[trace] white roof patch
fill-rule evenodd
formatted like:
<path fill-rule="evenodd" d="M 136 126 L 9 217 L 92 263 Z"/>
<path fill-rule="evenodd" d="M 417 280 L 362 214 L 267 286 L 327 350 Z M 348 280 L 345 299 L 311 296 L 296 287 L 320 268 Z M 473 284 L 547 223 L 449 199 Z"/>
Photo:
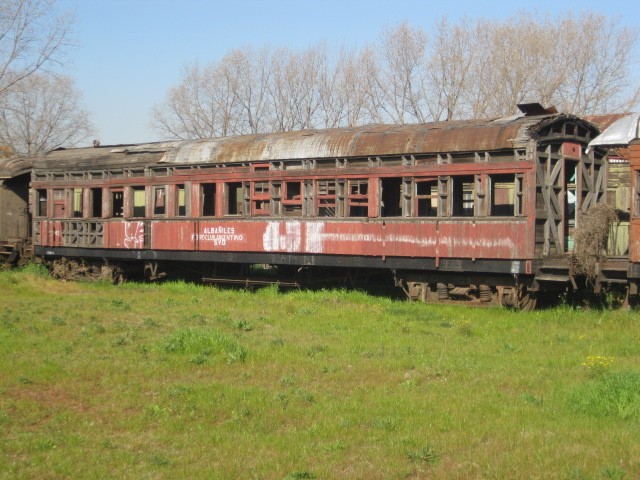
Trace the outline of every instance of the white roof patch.
<path fill-rule="evenodd" d="M 617 146 L 628 145 L 631 141 L 640 137 L 640 112 L 636 112 L 628 115 L 617 120 L 608 127 L 602 133 L 589 143 L 589 148 L 596 146 Z"/>

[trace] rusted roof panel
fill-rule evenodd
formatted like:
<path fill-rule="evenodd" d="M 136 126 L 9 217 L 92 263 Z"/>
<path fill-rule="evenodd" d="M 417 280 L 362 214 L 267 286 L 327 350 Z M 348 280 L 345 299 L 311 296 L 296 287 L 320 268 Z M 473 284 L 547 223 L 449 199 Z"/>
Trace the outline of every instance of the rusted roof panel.
<path fill-rule="evenodd" d="M 410 125 L 382 125 L 324 130 L 314 130 L 217 138 L 204 140 L 174 141 L 148 144 L 109 146 L 93 148 L 58 150 L 32 160 L 35 168 L 63 169 L 116 168 L 167 163 L 174 164 L 239 163 L 261 161 L 359 157 L 493 151 L 524 147 L 543 126 L 555 121 L 571 120 L 586 123 L 576 117 L 559 114 L 534 115 L 485 120 L 452 121 Z"/>
<path fill-rule="evenodd" d="M 164 161 L 174 163 L 238 163 L 254 161 L 359 157 L 430 153 L 449 153 L 469 151 L 492 151 L 524 146 L 542 120 L 560 116 L 545 115 L 534 117 L 522 117 L 492 120 L 459 121 L 397 126 L 382 125 L 341 129 L 277 133 L 266 135 L 255 135 L 183 142 L 168 152 Z"/>

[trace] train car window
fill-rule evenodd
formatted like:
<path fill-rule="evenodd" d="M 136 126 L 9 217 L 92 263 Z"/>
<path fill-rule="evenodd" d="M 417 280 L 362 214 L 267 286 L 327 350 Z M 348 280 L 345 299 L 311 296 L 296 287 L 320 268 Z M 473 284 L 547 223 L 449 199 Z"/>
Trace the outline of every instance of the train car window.
<path fill-rule="evenodd" d="M 146 194 L 144 186 L 137 186 L 132 188 L 133 199 L 131 217 L 146 217 Z"/>
<path fill-rule="evenodd" d="M 228 182 L 224 184 L 225 188 L 225 196 L 224 215 L 242 215 L 244 210 L 244 191 L 242 182 Z"/>
<path fill-rule="evenodd" d="M 271 201 L 270 194 L 270 186 L 268 181 L 259 181 L 251 183 L 251 215 L 270 215 L 270 205 Z"/>
<path fill-rule="evenodd" d="M 417 217 L 434 217 L 438 215 L 438 184 L 437 180 L 416 180 L 415 185 L 415 200 L 414 209 Z"/>
<path fill-rule="evenodd" d="M 475 180 L 474 176 L 458 176 L 454 177 L 451 177 L 453 183 L 452 188 L 452 196 L 451 200 L 452 204 L 452 215 L 466 217 L 474 216 L 475 212 L 475 188 L 474 190 Z"/>
<path fill-rule="evenodd" d="M 490 175 L 491 191 L 491 197 L 490 214 L 493 216 L 512 216 L 516 215 L 516 201 L 517 195 L 515 174 L 505 174 L 501 175 Z"/>
<path fill-rule="evenodd" d="M 153 216 L 164 216 L 166 213 L 166 188 L 163 186 L 159 187 L 153 187 Z"/>
<path fill-rule="evenodd" d="M 102 188 L 91 188 L 91 217 L 98 218 L 102 216 Z"/>
<path fill-rule="evenodd" d="M 336 180 L 318 180 L 316 187 L 317 216 L 322 217 L 333 217 L 338 216 L 336 211 L 337 193 L 337 184 Z"/>
<path fill-rule="evenodd" d="M 176 216 L 187 216 L 187 211 L 186 204 L 187 206 L 186 195 L 186 189 L 184 184 L 177 184 L 175 190 L 176 200 L 175 198 L 176 213 L 175 211 Z"/>
<path fill-rule="evenodd" d="M 399 177 L 397 178 L 384 178 L 380 179 L 381 196 L 380 211 L 380 217 L 398 217 L 403 215 L 403 179 Z"/>
<path fill-rule="evenodd" d="M 124 211 L 124 192 L 121 188 L 117 190 L 111 190 L 111 217 L 115 218 L 119 218 L 123 217 Z"/>
<path fill-rule="evenodd" d="M 37 190 L 36 193 L 37 205 L 36 210 L 36 216 L 43 217 L 47 216 L 47 190 Z"/>
<path fill-rule="evenodd" d="M 284 213 L 285 216 L 290 217 L 302 217 L 303 211 L 302 182 L 298 181 L 293 182 L 284 182 L 284 196 L 282 201 Z"/>
<path fill-rule="evenodd" d="M 215 216 L 216 212 L 215 211 L 216 187 L 216 183 L 209 183 L 205 184 L 201 184 L 200 189 L 201 194 L 202 216 Z"/>
<path fill-rule="evenodd" d="M 74 188 L 72 192 L 72 216 L 75 218 L 83 218 L 83 188 Z"/>
<path fill-rule="evenodd" d="M 348 185 L 348 216 L 353 217 L 368 217 L 368 187 L 369 183 L 367 179 L 358 179 L 356 180 L 349 180 Z"/>
<path fill-rule="evenodd" d="M 65 191 L 62 189 L 54 189 L 53 192 L 53 216 L 56 218 L 61 218 L 65 216 Z"/>

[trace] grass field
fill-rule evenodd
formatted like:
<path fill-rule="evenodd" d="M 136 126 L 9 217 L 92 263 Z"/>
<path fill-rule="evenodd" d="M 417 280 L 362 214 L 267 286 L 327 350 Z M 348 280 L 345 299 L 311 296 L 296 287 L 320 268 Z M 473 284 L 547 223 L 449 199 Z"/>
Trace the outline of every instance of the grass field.
<path fill-rule="evenodd" d="M 306 479 L 481 478 L 640 479 L 640 312 L 558 308 L 530 313 L 417 304 L 341 291 L 279 293 L 271 287 L 254 293 L 179 283 L 156 285 L 58 282 L 33 269 L 0 273 L 0 478 L 101 478 Z"/>

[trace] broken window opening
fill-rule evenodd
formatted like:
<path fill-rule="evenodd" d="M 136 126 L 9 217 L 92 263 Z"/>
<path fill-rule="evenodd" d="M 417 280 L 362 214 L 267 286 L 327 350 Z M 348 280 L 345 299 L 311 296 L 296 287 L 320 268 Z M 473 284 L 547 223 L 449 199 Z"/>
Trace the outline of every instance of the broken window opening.
<path fill-rule="evenodd" d="M 415 211 L 417 217 L 434 217 L 438 216 L 438 180 L 416 180 L 415 185 Z"/>
<path fill-rule="evenodd" d="M 224 184 L 225 186 L 225 215 L 243 215 L 243 210 L 244 199 L 243 190 L 243 186 L 242 182 L 229 182 Z"/>
<path fill-rule="evenodd" d="M 284 197 L 282 201 L 284 216 L 291 217 L 301 217 L 303 213 L 302 182 L 298 181 L 293 182 L 284 182 Z"/>
<path fill-rule="evenodd" d="M 348 217 L 368 217 L 368 179 L 358 179 L 356 180 L 349 180 L 348 185 Z"/>
<path fill-rule="evenodd" d="M 36 216 L 43 217 L 47 216 L 47 190 L 36 190 L 37 205 Z"/>
<path fill-rule="evenodd" d="M 94 218 L 100 218 L 102 215 L 102 188 L 91 188 L 91 216 Z"/>
<path fill-rule="evenodd" d="M 145 217 L 146 215 L 146 192 L 144 186 L 138 186 L 132 188 L 133 197 L 132 208 L 132 217 L 136 218 Z"/>
<path fill-rule="evenodd" d="M 270 215 L 270 205 L 271 201 L 269 189 L 270 187 L 268 181 L 259 181 L 251 183 L 251 215 Z"/>
<path fill-rule="evenodd" d="M 83 188 L 74 188 L 72 191 L 72 216 L 75 218 L 83 218 Z"/>
<path fill-rule="evenodd" d="M 175 192 L 176 198 L 175 202 L 176 208 L 176 216 L 186 216 L 187 214 L 186 189 L 184 184 L 177 184 L 176 187 L 176 194 Z"/>
<path fill-rule="evenodd" d="M 456 177 L 452 177 L 452 216 L 471 217 L 475 215 L 475 180 L 474 176 L 460 176 Z"/>
<path fill-rule="evenodd" d="M 322 217 L 334 217 L 338 216 L 337 211 L 337 184 L 336 180 L 318 180 L 316 186 L 316 194 L 317 216 Z"/>
<path fill-rule="evenodd" d="M 205 184 L 201 184 L 200 188 L 201 194 L 201 204 L 202 216 L 208 217 L 209 216 L 215 216 L 216 212 L 215 211 L 216 183 L 207 183 Z"/>
<path fill-rule="evenodd" d="M 53 216 L 56 218 L 61 218 L 65 216 L 65 191 L 61 189 L 53 190 Z"/>
<path fill-rule="evenodd" d="M 491 216 L 513 216 L 520 215 L 521 195 L 522 195 L 521 182 L 517 181 L 516 174 L 504 174 L 500 175 L 490 175 L 491 189 Z"/>
<path fill-rule="evenodd" d="M 384 178 L 380 179 L 381 195 L 381 202 L 380 217 L 399 217 L 403 215 L 403 179 L 399 177 L 397 178 Z"/>
<path fill-rule="evenodd" d="M 154 216 L 164 216 L 166 213 L 166 188 L 163 186 L 159 187 L 154 187 L 154 193 L 153 197 L 154 199 L 154 203 L 153 212 Z"/>
<path fill-rule="evenodd" d="M 115 218 L 119 218 L 123 217 L 124 211 L 124 193 L 122 189 L 118 190 L 111 190 L 111 217 Z"/>

